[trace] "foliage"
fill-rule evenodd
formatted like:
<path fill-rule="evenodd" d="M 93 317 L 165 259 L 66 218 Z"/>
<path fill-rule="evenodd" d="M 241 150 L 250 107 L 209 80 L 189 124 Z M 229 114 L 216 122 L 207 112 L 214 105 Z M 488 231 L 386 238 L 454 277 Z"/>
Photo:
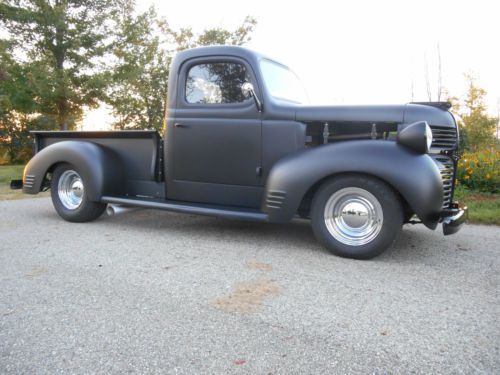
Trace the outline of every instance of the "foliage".
<path fill-rule="evenodd" d="M 28 130 L 43 129 L 73 129 L 81 119 L 84 107 L 93 108 L 103 101 L 111 103 L 116 119 L 115 128 L 161 129 L 164 116 L 169 64 L 173 52 L 198 45 L 221 44 L 242 44 L 248 40 L 256 21 L 248 17 L 234 32 L 219 28 L 206 30 L 198 36 L 189 27 L 176 31 L 169 27 L 166 21 L 158 17 L 154 8 L 135 16 L 135 0 L 3 0 L 0 4 L 0 25 L 6 26 L 6 40 L 0 38 L 0 142 L 2 160 L 5 154 L 11 163 L 28 159 L 31 146 Z"/>
<path fill-rule="evenodd" d="M 85 108 L 95 108 L 102 102 L 111 103 L 116 120 L 115 128 L 161 129 L 164 116 L 170 60 L 174 52 L 196 46 L 215 44 L 242 44 L 248 41 L 256 23 L 254 19 L 249 17 L 235 30 L 216 28 L 206 30 L 199 34 L 194 33 L 190 27 L 174 31 L 164 19 L 159 18 L 153 7 L 141 14 L 135 14 L 135 0 L 1 0 L 0 5 L 0 23 L 2 30 L 0 48 L 0 160 L 7 158 L 11 162 L 24 161 L 29 157 L 31 146 L 29 131 L 37 129 L 74 129 L 81 120 Z"/>
<path fill-rule="evenodd" d="M 31 142 L 29 138 L 29 130 L 46 129 L 55 129 L 55 122 L 49 117 L 36 115 L 38 107 L 35 99 L 39 94 L 39 90 L 36 84 L 39 72 L 36 66 L 28 63 L 20 64 L 11 57 L 12 49 L 12 43 L 2 40 L 0 46 L 0 139 L 2 164 L 6 159 L 12 163 L 20 162 L 27 159 L 31 153 Z"/>
<path fill-rule="evenodd" d="M 0 143 L 0 166 L 6 165 L 10 164 L 10 159 L 7 153 L 7 151 Z"/>
<path fill-rule="evenodd" d="M 36 104 L 34 99 L 35 91 L 35 87 L 33 83 L 33 74 L 30 68 L 35 68 L 26 64 L 20 64 L 14 60 L 12 56 L 13 52 L 13 42 L 0 39 L 0 121 L 7 121 L 12 112 L 15 111 L 26 113 L 31 113 L 36 109 Z"/>
<path fill-rule="evenodd" d="M 495 136 L 495 130 L 498 119 L 489 116 L 484 102 L 484 98 L 486 91 L 478 86 L 472 75 L 465 75 L 468 82 L 468 91 L 462 103 L 455 97 L 450 98 L 453 106 L 453 111 L 459 119 L 458 123 L 460 130 L 460 143 L 459 148 L 462 153 L 458 166 L 457 174 L 458 184 L 477 191 L 490 192 L 494 193 L 500 191 L 500 178 L 499 174 L 500 166 L 500 154 Z"/>
<path fill-rule="evenodd" d="M 172 29 L 165 20 L 158 17 L 153 7 L 141 14 L 134 16 L 133 7 L 131 4 L 119 18 L 119 29 L 113 51 L 117 61 L 112 77 L 112 82 L 109 92 L 107 101 L 113 108 L 113 113 L 117 120 L 114 124 L 115 129 L 155 129 L 161 131 L 165 114 L 169 67 L 173 52 L 193 47 L 217 44 L 233 44 L 240 45 L 250 40 L 250 35 L 256 22 L 253 18 L 247 17 L 241 26 L 234 31 L 218 28 L 204 30 L 201 34 L 195 34 L 191 28 L 183 28 L 178 31 Z"/>
<path fill-rule="evenodd" d="M 462 185 L 468 188 L 485 192 L 496 193 L 500 192 L 500 150 L 496 149 L 482 149 L 484 150 L 473 152 L 465 152 L 462 156 L 458 163 L 457 177 L 459 185 Z"/>
<path fill-rule="evenodd" d="M 180 51 L 187 49 L 201 46 L 218 45 L 243 45 L 251 40 L 251 34 L 257 23 L 256 19 L 250 16 L 247 16 L 239 27 L 232 32 L 228 30 L 220 28 L 205 29 L 201 34 L 195 34 L 190 27 L 177 30 L 170 28 L 167 23 L 163 23 L 163 30 L 170 38 L 171 43 L 175 46 L 175 50 Z"/>
<path fill-rule="evenodd" d="M 104 56 L 109 46 L 110 40 L 109 36 L 113 26 L 111 20 L 112 16 L 121 10 L 121 1 L 103 0 L 3 0 L 0 4 L 0 23 L 6 26 L 9 34 L 10 40 L 17 48 L 14 55 L 22 57 L 29 64 L 34 86 L 36 89 L 34 98 L 39 112 L 55 120 L 60 129 L 72 128 L 82 116 L 84 106 L 95 107 L 104 97 L 104 89 L 106 85 L 106 75 L 102 71 L 102 61 L 97 58 Z"/>
<path fill-rule="evenodd" d="M 108 96 L 108 102 L 113 108 L 113 113 L 117 120 L 114 124 L 115 129 L 133 128 L 138 129 L 155 129 L 160 130 L 163 122 L 165 104 L 164 100 L 167 90 L 170 57 L 162 47 L 162 42 L 157 31 L 159 22 L 155 11 L 152 7 L 147 11 L 135 17 L 131 10 L 122 17 L 116 41 L 113 48 L 113 52 L 117 60 L 112 77 L 112 82 Z"/>
<path fill-rule="evenodd" d="M 477 86 L 474 77 L 470 75 L 465 75 L 468 82 L 468 91 L 465 99 L 463 103 L 460 107 L 459 114 L 460 119 L 459 124 L 461 135 L 461 146 L 463 150 L 468 150 L 473 151 L 491 146 L 495 144 L 495 132 L 498 119 L 491 117 L 487 114 L 487 109 L 484 102 L 485 90 Z"/>

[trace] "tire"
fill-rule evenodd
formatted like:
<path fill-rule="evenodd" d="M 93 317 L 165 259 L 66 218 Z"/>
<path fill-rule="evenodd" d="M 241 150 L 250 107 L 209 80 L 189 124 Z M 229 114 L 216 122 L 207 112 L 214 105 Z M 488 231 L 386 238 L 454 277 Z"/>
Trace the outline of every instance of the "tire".
<path fill-rule="evenodd" d="M 88 195 L 86 184 L 77 168 L 69 164 L 64 163 L 57 166 L 53 172 L 51 182 L 51 196 L 54 207 L 58 214 L 65 220 L 71 222 L 86 222 L 94 220 L 101 216 L 106 208 L 106 204 L 90 201 Z"/>
<path fill-rule="evenodd" d="M 316 238 L 334 254 L 343 257 L 358 259 L 370 259 L 379 255 L 392 245 L 398 237 L 402 227 L 404 216 L 402 205 L 398 196 L 387 184 L 375 178 L 361 175 L 343 175 L 326 181 L 315 194 L 312 205 L 311 213 L 312 227 Z"/>

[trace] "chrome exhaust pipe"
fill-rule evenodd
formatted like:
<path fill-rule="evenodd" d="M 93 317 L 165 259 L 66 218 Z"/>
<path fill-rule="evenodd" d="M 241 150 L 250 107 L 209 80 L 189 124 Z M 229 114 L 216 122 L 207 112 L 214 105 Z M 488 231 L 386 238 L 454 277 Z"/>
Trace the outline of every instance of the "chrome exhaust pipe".
<path fill-rule="evenodd" d="M 138 207 L 134 207 L 116 204 L 108 204 L 106 210 L 106 212 L 108 216 L 112 216 L 128 212 L 134 211 L 139 209 Z"/>

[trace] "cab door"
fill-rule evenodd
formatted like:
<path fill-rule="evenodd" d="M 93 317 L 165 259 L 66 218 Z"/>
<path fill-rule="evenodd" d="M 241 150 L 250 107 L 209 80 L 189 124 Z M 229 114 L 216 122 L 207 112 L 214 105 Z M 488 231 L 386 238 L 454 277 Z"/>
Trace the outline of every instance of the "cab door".
<path fill-rule="evenodd" d="M 242 83 L 249 82 L 256 86 L 254 75 L 249 65 L 242 59 L 222 56 L 191 59 L 180 68 L 174 120 L 167 131 L 173 132 L 172 150 L 168 154 L 172 159 L 168 162 L 171 168 L 167 182 L 167 195 L 169 199 L 246 207 L 259 207 L 262 190 L 260 173 L 261 169 L 261 116 L 252 98 L 244 96 L 241 89 Z"/>

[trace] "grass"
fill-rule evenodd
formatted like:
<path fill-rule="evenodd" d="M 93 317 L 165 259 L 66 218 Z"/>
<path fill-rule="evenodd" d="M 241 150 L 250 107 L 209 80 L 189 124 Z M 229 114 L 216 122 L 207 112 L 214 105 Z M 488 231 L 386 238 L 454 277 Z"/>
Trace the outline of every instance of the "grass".
<path fill-rule="evenodd" d="M 48 193 L 41 193 L 37 195 L 31 195 L 23 194 L 21 190 L 10 190 L 10 181 L 13 179 L 21 179 L 22 177 L 24 166 L 22 165 L 9 165 L 7 166 L 0 166 L 0 200 L 7 200 L 29 198 L 37 197 L 48 196 Z"/>
<path fill-rule="evenodd" d="M 7 165 L 5 166 L 0 166 L 0 183 L 3 184 L 9 184 L 11 179 L 18 179 L 22 178 L 22 175 L 24 166 L 22 165 Z"/>
<path fill-rule="evenodd" d="M 455 193 L 455 199 L 464 205 L 468 206 L 469 210 L 469 222 L 474 223 L 500 225 L 500 194 L 483 193 L 469 190 L 459 185 Z M 20 179 L 22 176 L 24 165 L 13 165 L 11 166 L 0 166 L 0 200 L 6 200 L 28 198 L 43 196 L 48 196 L 50 193 L 41 193 L 37 195 L 26 195 L 22 194 L 21 190 L 10 190 L 10 180 L 15 179 Z"/>
<path fill-rule="evenodd" d="M 463 205 L 468 206 L 469 210 L 469 222 L 481 224 L 500 225 L 500 194 L 486 193 L 468 190 L 467 188 L 460 186 L 456 189 L 454 199 L 458 201 Z"/>

